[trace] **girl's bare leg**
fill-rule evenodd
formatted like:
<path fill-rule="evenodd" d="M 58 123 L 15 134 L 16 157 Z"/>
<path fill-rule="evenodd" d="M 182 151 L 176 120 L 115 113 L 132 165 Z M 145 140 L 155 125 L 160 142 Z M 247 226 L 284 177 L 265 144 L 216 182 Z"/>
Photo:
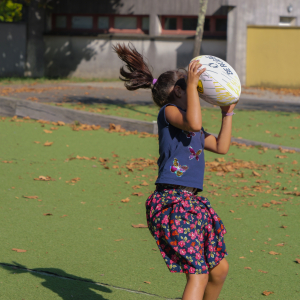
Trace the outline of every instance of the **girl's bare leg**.
<path fill-rule="evenodd" d="M 203 300 L 217 300 L 228 273 L 229 267 L 228 263 L 225 258 L 223 258 L 218 265 L 213 268 L 209 270 L 209 277 L 207 285 L 205 291 Z"/>
<path fill-rule="evenodd" d="M 183 294 L 182 300 L 202 300 L 203 298 L 204 292 L 208 282 L 208 278 L 209 278 L 208 274 L 186 274 L 187 279 L 187 283 Z"/>

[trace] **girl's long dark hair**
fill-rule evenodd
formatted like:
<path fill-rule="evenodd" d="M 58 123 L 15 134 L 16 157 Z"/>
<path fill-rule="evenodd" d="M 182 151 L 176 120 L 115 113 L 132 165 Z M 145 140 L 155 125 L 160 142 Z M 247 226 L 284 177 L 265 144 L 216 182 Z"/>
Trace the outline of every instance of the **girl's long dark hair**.
<path fill-rule="evenodd" d="M 126 45 L 116 44 L 118 45 L 113 46 L 113 50 L 116 52 L 119 57 L 125 64 L 127 70 L 123 67 L 120 68 L 120 72 L 121 76 L 119 77 L 124 83 L 125 87 L 129 90 L 136 90 L 140 88 L 148 89 L 152 89 L 152 96 L 153 100 L 157 105 L 161 107 L 168 103 L 172 101 L 172 93 L 171 91 L 177 81 L 184 76 L 184 73 L 177 70 L 175 71 L 169 71 L 165 72 L 159 76 L 155 84 L 153 86 L 153 80 L 154 78 L 147 63 L 145 61 L 143 57 L 136 49 L 132 44 Z"/>

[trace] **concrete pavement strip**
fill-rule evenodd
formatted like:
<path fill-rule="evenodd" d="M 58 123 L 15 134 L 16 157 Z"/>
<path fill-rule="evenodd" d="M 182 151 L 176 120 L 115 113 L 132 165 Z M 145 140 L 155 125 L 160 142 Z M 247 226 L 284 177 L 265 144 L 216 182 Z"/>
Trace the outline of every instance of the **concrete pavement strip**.
<path fill-rule="evenodd" d="M 158 134 L 157 122 L 149 122 L 113 116 L 103 115 L 95 113 L 80 111 L 33 102 L 26 100 L 21 100 L 8 97 L 0 97 L 0 116 L 13 116 L 24 117 L 28 116 L 32 119 L 41 119 L 54 122 L 61 121 L 67 123 L 71 123 L 77 121 L 84 124 L 95 125 L 100 125 L 105 128 L 108 128 L 110 123 L 120 125 L 127 130 L 132 131 L 147 132 L 153 134 Z M 300 148 L 289 147 L 281 145 L 272 144 L 266 143 L 243 139 L 232 138 L 232 142 L 235 142 L 247 145 L 266 147 L 272 149 L 279 149 L 279 148 L 291 150 L 295 150 L 296 152 L 300 152 Z"/>

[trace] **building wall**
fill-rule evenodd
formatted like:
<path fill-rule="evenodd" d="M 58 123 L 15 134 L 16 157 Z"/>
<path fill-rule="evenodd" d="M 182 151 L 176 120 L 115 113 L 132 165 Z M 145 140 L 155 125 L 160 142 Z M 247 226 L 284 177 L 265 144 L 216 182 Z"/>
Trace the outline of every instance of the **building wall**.
<path fill-rule="evenodd" d="M 294 88 L 299 88 L 300 84 L 300 78 L 299 74 L 300 64 L 299 54 L 300 44 L 300 27 L 273 27 L 249 26 L 247 33 L 248 37 L 247 44 L 247 65 L 246 82 L 247 86 L 281 87 Z"/>
<path fill-rule="evenodd" d="M 119 75 L 119 70 L 122 65 L 121 61 L 112 50 L 112 46 L 118 43 L 125 43 L 132 42 L 136 49 L 146 57 L 153 68 L 154 75 L 159 76 L 162 72 L 187 66 L 192 57 L 194 39 L 172 38 L 161 37 L 156 39 L 142 38 L 136 38 L 136 39 L 121 37 L 100 38 L 79 36 L 58 36 L 52 35 L 44 37 L 46 47 L 45 56 L 45 75 L 52 77 L 60 77 L 64 76 L 73 77 L 98 78 L 117 78 Z M 227 44 L 225 40 L 204 40 L 202 45 L 201 54 L 210 54 L 221 58 L 225 60 Z"/>
<path fill-rule="evenodd" d="M 24 74 L 26 58 L 26 23 L 0 23 L 0 76 L 4 77 L 23 76 Z"/>
<path fill-rule="evenodd" d="M 279 17 L 282 16 L 297 17 L 296 26 L 300 26 L 300 4 L 299 0 L 253 0 L 236 0 L 231 10 L 228 14 L 227 43 L 227 61 L 237 72 L 240 78 L 242 84 L 246 84 L 246 74 L 247 67 L 246 63 L 247 59 L 247 25 L 270 26 L 278 26 L 279 22 Z M 290 5 L 294 6 L 292 12 L 288 12 L 286 8 Z M 296 43 L 292 43 L 290 47 L 296 47 Z M 293 58 L 297 60 L 297 57 Z"/>

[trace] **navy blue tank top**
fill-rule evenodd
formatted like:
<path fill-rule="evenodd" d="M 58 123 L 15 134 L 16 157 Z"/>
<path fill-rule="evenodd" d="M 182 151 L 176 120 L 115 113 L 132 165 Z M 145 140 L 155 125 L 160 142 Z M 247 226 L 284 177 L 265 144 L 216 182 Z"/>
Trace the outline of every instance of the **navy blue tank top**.
<path fill-rule="evenodd" d="M 173 126 L 167 122 L 165 115 L 165 109 L 167 105 L 172 105 L 183 111 L 185 111 L 173 104 L 167 104 L 160 109 L 157 120 L 158 125 L 159 143 L 159 158 L 157 163 L 159 168 L 159 173 L 155 184 L 173 184 L 196 188 L 201 191 L 203 190 L 203 182 L 205 165 L 204 154 L 204 129 L 202 128 L 200 132 L 187 132 Z"/>

